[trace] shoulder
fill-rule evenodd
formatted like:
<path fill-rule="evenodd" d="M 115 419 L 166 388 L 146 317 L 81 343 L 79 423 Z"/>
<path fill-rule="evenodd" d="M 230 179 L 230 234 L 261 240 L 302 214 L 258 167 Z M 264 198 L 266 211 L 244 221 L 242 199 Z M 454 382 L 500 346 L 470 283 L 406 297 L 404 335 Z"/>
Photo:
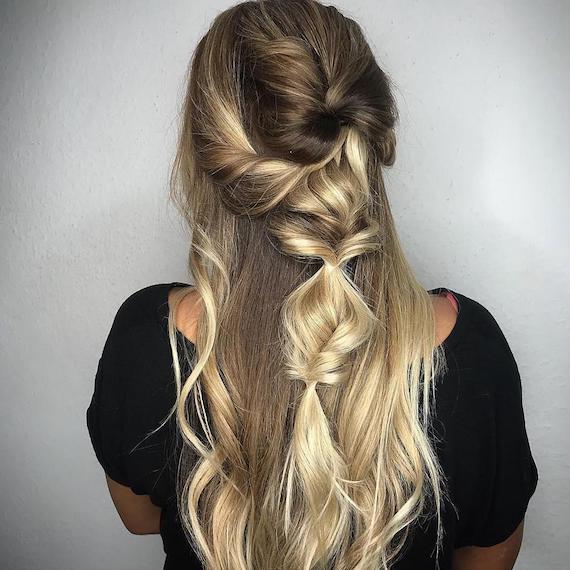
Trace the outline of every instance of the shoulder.
<path fill-rule="evenodd" d="M 496 397 L 505 396 L 509 399 L 520 398 L 521 390 L 521 379 L 517 363 L 510 345 L 500 323 L 506 316 L 497 317 L 495 311 L 490 309 L 487 302 L 450 289 L 438 288 L 452 292 L 457 301 L 458 307 L 457 321 L 444 343 L 446 380 L 441 383 L 441 394 L 449 392 L 449 398 L 457 398 L 459 393 L 471 406 L 475 400 L 481 404 L 486 401 L 492 406 Z"/>
<path fill-rule="evenodd" d="M 453 464 L 453 486 L 454 502 L 459 510 L 458 530 L 455 544 L 456 548 L 465 545 L 489 546 L 500 543 L 511 535 L 523 518 L 528 501 L 536 486 L 537 474 L 526 431 L 521 376 L 514 356 L 500 323 L 508 317 L 498 309 L 490 309 L 491 303 L 452 290 L 458 301 L 460 329 L 451 349 L 447 352 L 450 375 L 441 385 L 443 400 L 440 410 Z"/>
<path fill-rule="evenodd" d="M 500 323 L 504 323 L 505 317 L 497 313 L 495 309 L 491 310 L 487 303 L 460 293 L 456 293 L 459 303 L 460 311 L 463 311 L 462 329 L 463 339 L 476 349 L 484 350 L 493 362 L 502 361 L 508 366 L 516 366 L 512 352 L 504 331 Z"/>
<path fill-rule="evenodd" d="M 148 285 L 131 293 L 120 303 L 115 315 L 114 322 L 114 327 L 125 331 L 143 325 L 150 324 L 154 324 L 159 315 L 160 310 L 167 299 L 167 294 L 172 284 L 166 283 L 157 283 Z"/>
<path fill-rule="evenodd" d="M 86 413 L 87 424 L 96 454 L 108 475 L 115 481 L 138 490 L 136 494 L 149 494 L 157 492 L 156 480 L 162 481 L 166 459 L 166 444 L 169 440 L 169 432 L 165 430 L 148 433 L 160 426 L 172 405 L 176 395 L 172 372 L 172 357 L 166 328 L 162 319 L 167 313 L 167 296 L 172 284 L 166 283 L 156 283 L 134 290 L 124 297 L 117 305 L 96 371 L 93 395 Z"/>
<path fill-rule="evenodd" d="M 456 381 L 443 383 L 447 388 L 451 385 L 466 397 L 483 398 L 492 403 L 495 397 L 520 400 L 521 396 L 521 375 L 510 343 L 500 323 L 506 320 L 507 316 L 489 308 L 487 302 L 447 288 L 439 288 L 431 291 L 450 291 L 457 300 L 458 308 L 457 321 L 451 333 L 444 344 L 446 357 L 445 371 L 449 372 Z"/>
<path fill-rule="evenodd" d="M 105 364 L 109 367 L 114 366 L 126 367 L 132 365 L 135 360 L 141 362 L 157 356 L 157 351 L 161 351 L 163 346 L 167 346 L 167 328 L 164 320 L 168 314 L 167 296 L 172 284 L 166 283 L 156 283 L 142 287 L 130 293 L 119 302 L 114 314 L 104 347 L 102 356 Z"/>
<path fill-rule="evenodd" d="M 494 312 L 489 308 L 486 302 L 449 288 L 439 287 L 429 292 L 437 294 L 444 292 L 449 292 L 454 296 L 457 302 L 457 314 L 445 297 L 440 297 L 436 302 L 434 298 L 434 307 L 436 311 L 436 319 L 444 326 L 455 321 L 452 332 L 452 340 L 450 344 L 457 345 L 461 344 L 463 348 L 475 347 L 484 345 L 490 349 L 494 347 L 504 351 L 508 346 L 504 333 L 499 323 L 503 318 L 497 318 Z"/>

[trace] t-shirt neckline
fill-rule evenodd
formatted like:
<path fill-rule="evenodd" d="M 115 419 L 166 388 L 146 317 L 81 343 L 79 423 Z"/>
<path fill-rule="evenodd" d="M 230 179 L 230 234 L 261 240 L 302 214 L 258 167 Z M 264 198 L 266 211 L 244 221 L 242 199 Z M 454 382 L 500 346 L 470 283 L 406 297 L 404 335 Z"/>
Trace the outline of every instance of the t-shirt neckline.
<path fill-rule="evenodd" d="M 437 287 L 432 289 L 427 290 L 428 293 L 440 295 L 446 292 L 451 293 L 457 301 L 458 308 L 456 321 L 448 336 L 439 344 L 444 347 L 456 346 L 460 332 L 464 324 L 464 309 L 462 301 L 462 296 L 453 290 L 446 287 Z M 176 286 L 189 287 L 193 285 L 187 283 L 174 281 L 167 284 L 165 297 L 165 301 L 160 305 L 163 309 L 165 314 L 160 316 L 167 319 L 169 307 L 168 302 L 168 294 Z M 196 344 L 185 336 L 180 330 L 176 328 L 176 334 L 178 338 L 194 349 Z"/>

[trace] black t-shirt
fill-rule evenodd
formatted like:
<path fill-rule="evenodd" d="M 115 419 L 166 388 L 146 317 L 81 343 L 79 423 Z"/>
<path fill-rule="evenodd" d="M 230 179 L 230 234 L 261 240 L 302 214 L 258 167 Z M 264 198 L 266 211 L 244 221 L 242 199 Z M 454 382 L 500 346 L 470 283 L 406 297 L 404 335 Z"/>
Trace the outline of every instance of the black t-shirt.
<path fill-rule="evenodd" d="M 523 518 L 538 481 L 538 472 L 530 449 L 525 426 L 520 376 L 514 357 L 496 320 L 483 305 L 457 292 L 441 287 L 428 291 L 434 295 L 450 291 L 458 301 L 459 309 L 456 325 L 443 343 L 449 370 L 437 381 L 434 420 L 435 444 L 455 509 L 446 502 L 443 510 L 444 548 L 439 557 L 439 570 L 450 570 L 453 549 L 468 545 L 489 546 L 502 542 L 514 531 Z M 144 439 L 164 418 L 175 401 L 176 391 L 167 327 L 169 290 L 187 283 L 173 282 L 150 285 L 131 294 L 118 309 L 99 360 L 92 399 L 86 414 L 87 425 L 96 456 L 109 477 L 141 495 L 149 495 L 152 502 L 162 508 L 160 530 L 166 555 L 164 570 L 203 568 L 185 538 L 177 513 L 174 485 L 180 439 L 176 437 L 174 416 L 158 432 Z M 393 566 L 394 570 L 435 569 L 435 543 L 436 518 L 413 529 L 402 559 Z M 192 352 L 195 346 L 178 331 L 178 343 Z"/>

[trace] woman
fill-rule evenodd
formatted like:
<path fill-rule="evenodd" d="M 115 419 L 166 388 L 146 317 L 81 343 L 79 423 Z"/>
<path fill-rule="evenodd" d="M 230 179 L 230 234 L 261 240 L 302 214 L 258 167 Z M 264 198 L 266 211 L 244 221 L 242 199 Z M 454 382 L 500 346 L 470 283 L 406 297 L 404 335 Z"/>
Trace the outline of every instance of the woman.
<path fill-rule="evenodd" d="M 94 448 L 106 474 L 113 500 L 127 528 L 136 534 L 161 533 L 167 558 L 164 568 L 253 569 L 410 569 L 501 570 L 513 567 L 521 544 L 524 513 L 539 479 L 525 430 L 519 372 L 508 344 L 494 317 L 479 302 L 445 288 L 425 291 L 415 277 L 399 244 L 381 173 L 394 162 L 397 112 L 388 76 L 379 68 L 359 26 L 336 9 L 311 0 L 244 2 L 221 13 L 196 48 L 191 66 L 178 151 L 172 174 L 172 196 L 191 228 L 190 267 L 196 286 L 176 282 L 152 285 L 131 294 L 119 308 L 103 351 L 87 420 Z"/>

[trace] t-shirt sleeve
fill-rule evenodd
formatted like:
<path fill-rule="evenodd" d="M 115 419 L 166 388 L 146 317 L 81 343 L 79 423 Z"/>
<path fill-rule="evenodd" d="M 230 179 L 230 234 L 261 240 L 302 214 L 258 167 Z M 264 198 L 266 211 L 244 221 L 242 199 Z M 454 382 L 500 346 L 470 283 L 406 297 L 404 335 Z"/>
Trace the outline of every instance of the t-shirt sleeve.
<path fill-rule="evenodd" d="M 166 462 L 169 450 L 167 443 L 169 423 L 147 437 L 151 431 L 159 426 L 174 401 L 174 384 L 170 384 L 171 374 L 168 342 L 156 319 L 156 289 L 152 286 L 133 293 L 121 305 L 117 311 L 104 344 L 95 375 L 93 395 L 86 411 L 86 423 L 93 448 L 97 459 L 108 476 L 115 481 L 131 488 L 135 493 L 146 494 L 156 487 L 157 479 L 166 473 Z"/>
<path fill-rule="evenodd" d="M 486 361 L 491 410 L 489 416 L 492 420 L 491 424 L 488 455 L 480 467 L 490 471 L 476 480 L 485 481 L 485 488 L 474 489 L 473 496 L 475 518 L 468 536 L 461 537 L 460 545 L 491 546 L 504 541 L 514 532 L 524 517 L 531 497 L 534 493 L 538 483 L 538 470 L 531 451 L 526 429 L 521 378 L 518 367 L 510 347 L 497 322 L 488 310 L 480 306 L 484 314 L 484 333 L 491 342 L 487 344 L 489 351 Z"/>
<path fill-rule="evenodd" d="M 124 353 L 125 340 L 128 333 L 128 312 L 124 302 L 116 314 L 104 345 L 102 353 L 99 359 L 94 381 L 94 389 L 90 404 L 86 413 L 87 426 L 91 441 L 96 457 L 107 475 L 112 479 L 124 485 L 129 485 L 124 463 L 122 446 L 123 434 L 126 379 L 120 361 Z"/>

